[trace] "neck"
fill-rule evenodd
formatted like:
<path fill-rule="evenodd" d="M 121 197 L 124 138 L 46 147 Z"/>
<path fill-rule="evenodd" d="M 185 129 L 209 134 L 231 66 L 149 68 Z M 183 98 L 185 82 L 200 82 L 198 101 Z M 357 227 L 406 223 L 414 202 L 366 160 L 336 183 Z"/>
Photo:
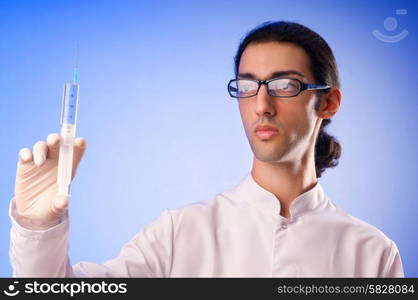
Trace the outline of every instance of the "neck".
<path fill-rule="evenodd" d="M 300 160 L 291 162 L 265 162 L 258 160 L 254 155 L 253 166 L 251 173 L 255 181 L 262 187 L 274 194 L 280 202 L 281 209 L 280 214 L 286 218 L 290 218 L 290 207 L 291 203 L 295 198 L 314 187 L 317 182 L 315 168 L 314 155 L 312 151 Z"/>

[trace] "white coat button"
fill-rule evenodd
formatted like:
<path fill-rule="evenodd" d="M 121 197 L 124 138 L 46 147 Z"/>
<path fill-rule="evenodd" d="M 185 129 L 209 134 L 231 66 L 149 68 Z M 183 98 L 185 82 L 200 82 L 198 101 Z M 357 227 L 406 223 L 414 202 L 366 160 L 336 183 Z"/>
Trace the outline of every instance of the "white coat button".
<path fill-rule="evenodd" d="M 286 229 L 287 228 L 287 224 L 286 223 L 282 223 L 281 227 L 282 229 Z"/>

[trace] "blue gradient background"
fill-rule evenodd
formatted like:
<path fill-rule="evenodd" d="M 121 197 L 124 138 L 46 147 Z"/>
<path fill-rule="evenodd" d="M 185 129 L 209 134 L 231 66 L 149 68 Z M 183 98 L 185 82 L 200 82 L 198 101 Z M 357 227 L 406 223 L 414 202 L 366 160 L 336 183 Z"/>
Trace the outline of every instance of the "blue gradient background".
<path fill-rule="evenodd" d="M 397 243 L 401 253 L 406 277 L 418 277 L 418 228 L 416 187 L 418 170 L 417 139 L 418 18 L 416 1 L 323 1 L 247 1 L 194 1 L 67 1 L 0 1 L 0 138 L 0 276 L 8 278 L 12 274 L 8 259 L 9 231 L 8 205 L 13 193 L 18 151 L 46 138 L 49 133 L 59 131 L 60 105 L 63 84 L 71 79 L 74 57 L 75 41 L 79 42 L 80 96 L 77 134 L 87 139 L 88 148 L 73 184 L 71 207 L 70 257 L 73 263 L 83 260 L 101 262 L 117 256 L 121 247 L 142 227 L 157 217 L 164 210 L 207 199 L 238 184 L 251 169 L 252 154 L 243 129 L 236 102 L 230 99 L 226 91 L 226 84 L 233 74 L 233 58 L 240 39 L 248 30 L 267 20 L 289 20 L 305 24 L 321 34 L 334 50 L 340 70 L 343 95 L 342 106 L 328 130 L 342 142 L 343 154 L 338 167 L 326 171 L 320 180 L 331 200 L 351 214 L 377 227 Z M 371 33 L 375 28 L 388 35 L 383 26 L 384 18 L 394 16 L 399 24 L 394 34 L 406 28 L 410 33 L 403 41 L 393 44 L 378 41 Z M 407 16 L 395 16 L 395 9 L 408 9 Z"/>

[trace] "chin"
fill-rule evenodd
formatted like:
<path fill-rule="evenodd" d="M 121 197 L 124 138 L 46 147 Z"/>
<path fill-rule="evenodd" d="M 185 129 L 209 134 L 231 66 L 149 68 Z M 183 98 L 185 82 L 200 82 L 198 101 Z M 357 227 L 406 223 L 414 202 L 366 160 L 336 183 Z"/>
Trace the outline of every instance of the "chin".
<path fill-rule="evenodd" d="M 283 152 L 281 151 L 274 151 L 274 149 L 255 149 L 255 152 L 253 148 L 253 153 L 256 159 L 260 161 L 267 162 L 278 162 L 282 160 L 283 156 Z"/>
<path fill-rule="evenodd" d="M 277 161 L 281 161 L 285 155 L 289 152 L 287 147 L 284 147 L 278 140 L 274 141 L 273 139 L 266 140 L 262 140 L 258 139 L 259 140 L 253 140 L 250 144 L 253 153 L 256 158 L 261 161 L 270 162 Z"/>
<path fill-rule="evenodd" d="M 271 163 L 276 163 L 281 161 L 281 157 L 276 155 L 266 156 L 258 156 L 256 155 L 257 160 L 262 161 L 260 162 Z"/>

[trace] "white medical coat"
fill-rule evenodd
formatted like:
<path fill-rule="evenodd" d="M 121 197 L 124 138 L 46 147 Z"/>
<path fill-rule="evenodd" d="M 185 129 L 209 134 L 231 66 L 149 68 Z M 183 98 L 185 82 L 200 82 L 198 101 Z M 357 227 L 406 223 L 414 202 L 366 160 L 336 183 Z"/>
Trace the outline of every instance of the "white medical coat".
<path fill-rule="evenodd" d="M 16 222 L 14 199 L 10 203 L 10 214 L 12 221 L 10 249 L 10 258 L 14 276 L 19 277 L 240 277 L 404 277 L 400 255 L 396 244 L 378 229 L 348 214 L 333 204 L 325 194 L 319 181 L 313 188 L 294 199 L 290 205 L 291 219 L 280 216 L 280 203 L 275 195 L 258 185 L 250 173 L 236 187 L 217 195 L 205 202 L 194 203 L 178 209 L 166 210 L 155 220 L 146 226 L 122 247 L 119 256 L 103 263 L 81 262 L 71 265 L 68 255 L 68 240 L 69 218 L 65 217 L 61 223 L 45 231 L 36 231 L 25 229 Z"/>

